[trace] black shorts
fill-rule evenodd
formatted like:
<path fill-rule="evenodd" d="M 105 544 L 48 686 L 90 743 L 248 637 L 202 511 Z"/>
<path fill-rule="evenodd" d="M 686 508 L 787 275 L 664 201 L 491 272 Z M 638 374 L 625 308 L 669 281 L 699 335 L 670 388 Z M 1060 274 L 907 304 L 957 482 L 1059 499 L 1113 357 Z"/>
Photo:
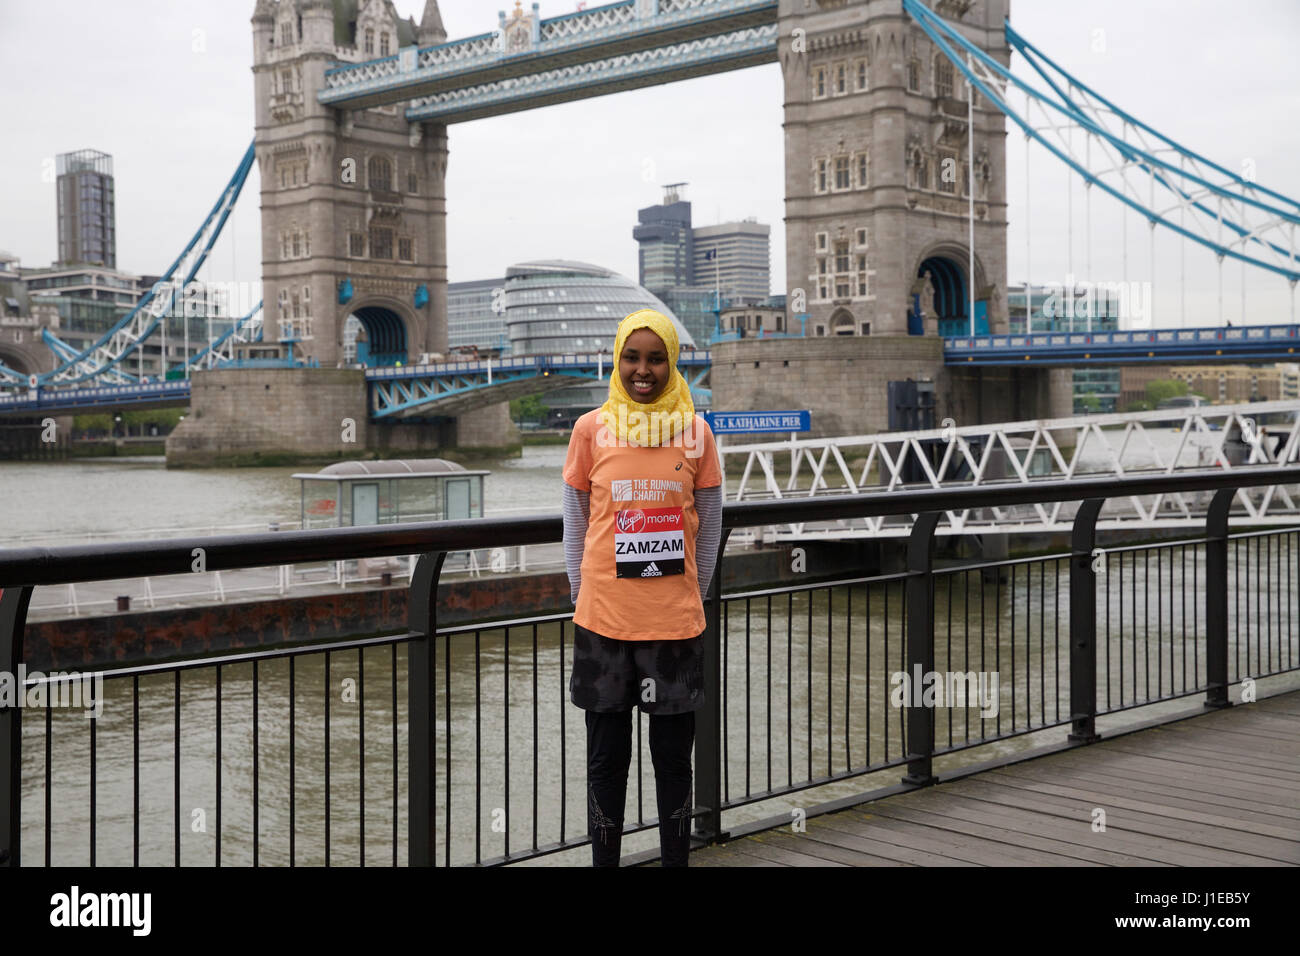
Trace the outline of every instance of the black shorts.
<path fill-rule="evenodd" d="M 704 634 L 685 639 L 629 641 L 608 638 L 575 624 L 574 658 L 569 687 L 572 704 L 586 710 L 598 712 L 626 712 L 638 707 L 647 714 L 673 715 L 697 710 L 705 703 L 703 669 Z"/>

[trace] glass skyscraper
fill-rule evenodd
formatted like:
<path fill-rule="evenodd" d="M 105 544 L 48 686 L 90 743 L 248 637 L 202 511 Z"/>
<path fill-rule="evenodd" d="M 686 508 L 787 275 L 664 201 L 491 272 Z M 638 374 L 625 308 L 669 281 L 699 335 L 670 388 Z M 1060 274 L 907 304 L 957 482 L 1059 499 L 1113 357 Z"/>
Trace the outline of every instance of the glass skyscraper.
<path fill-rule="evenodd" d="M 448 283 L 448 345 L 451 350 L 473 348 L 485 354 L 500 354 L 509 350 L 509 344 L 505 332 L 505 315 L 494 310 L 494 300 L 503 294 L 505 279 L 499 278 Z"/>

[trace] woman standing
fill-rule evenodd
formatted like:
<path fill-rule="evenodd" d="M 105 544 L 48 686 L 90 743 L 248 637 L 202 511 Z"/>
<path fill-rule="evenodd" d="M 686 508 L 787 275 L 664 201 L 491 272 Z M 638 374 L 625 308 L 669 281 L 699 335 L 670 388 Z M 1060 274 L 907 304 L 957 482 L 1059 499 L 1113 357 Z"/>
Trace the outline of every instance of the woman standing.
<path fill-rule="evenodd" d="M 704 599 L 714 567 L 721 530 L 721 474 L 712 433 L 704 419 L 695 415 L 688 384 L 676 369 L 680 343 L 673 323 L 659 311 L 642 310 L 625 317 L 617 332 L 608 401 L 575 422 L 564 469 L 564 546 L 575 611 L 574 663 L 570 683 L 571 702 L 586 711 L 588 766 L 588 824 L 595 866 L 618 866 L 631 753 L 632 711 L 637 707 L 649 715 L 649 739 L 655 775 L 663 866 L 687 866 L 691 823 L 691 760 L 696 710 L 705 704 L 703 681 Z"/>

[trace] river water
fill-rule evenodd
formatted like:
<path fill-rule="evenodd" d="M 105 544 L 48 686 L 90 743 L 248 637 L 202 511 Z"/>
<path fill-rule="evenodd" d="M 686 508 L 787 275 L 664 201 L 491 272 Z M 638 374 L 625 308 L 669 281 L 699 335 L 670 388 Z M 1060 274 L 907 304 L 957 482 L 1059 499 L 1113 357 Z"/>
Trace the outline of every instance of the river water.
<path fill-rule="evenodd" d="M 212 668 L 183 674 L 178 762 L 174 675 L 148 675 L 139 680 L 139 817 L 142 864 L 172 863 L 177 819 L 183 864 L 210 864 L 218 852 L 227 866 L 251 863 L 256 792 L 259 863 L 288 863 L 312 864 L 332 864 L 391 864 L 396 809 L 398 862 L 406 861 L 406 650 L 383 647 L 329 655 L 299 657 L 291 678 L 286 660 L 259 665 L 255 699 L 251 664 L 222 667 L 220 696 Z M 891 699 L 891 677 L 903 669 L 899 583 L 755 598 L 730 602 L 726 621 L 726 796 L 736 802 L 767 788 L 856 768 L 901 754 L 901 711 Z M 583 833 L 586 813 L 583 712 L 568 703 L 565 682 L 572 660 L 572 632 L 553 625 L 500 629 L 459 634 L 437 641 L 438 859 L 443 859 L 446 768 L 450 748 L 453 864 L 493 857 L 510 850 L 556 841 Z M 296 517 L 299 491 L 291 469 L 166 471 L 159 459 L 0 464 L 0 546 L 50 537 L 171 526 L 257 525 Z M 1068 579 L 1064 562 L 1020 564 L 998 585 L 971 572 L 938 579 L 935 592 L 936 668 L 998 675 L 997 714 L 982 722 L 980 704 L 937 709 L 936 746 L 1035 727 L 1068 716 Z M 1111 598 L 1098 607 L 1099 629 L 1110 613 L 1111 638 L 1099 651 L 1099 685 L 1115 707 L 1196 686 L 1204 680 L 1203 632 L 1204 554 L 1191 548 L 1112 562 Z M 103 716 L 90 722 L 77 710 L 51 710 L 51 855 L 54 863 L 88 863 L 93 793 L 96 863 L 130 863 L 134 817 L 133 685 L 129 679 L 107 682 Z M 1253 612 L 1230 608 L 1230 635 L 1249 629 L 1230 649 L 1234 675 L 1258 674 L 1294 663 L 1300 631 L 1300 598 L 1291 606 L 1300 547 L 1286 538 L 1253 563 L 1255 574 L 1267 566 L 1266 607 Z M 557 511 L 564 447 L 527 447 L 522 458 L 486 462 L 488 512 L 527 505 Z M 30 709 L 24 716 L 24 856 L 29 865 L 43 860 L 46 791 L 45 719 Z M 894 769 L 727 812 L 728 826 L 897 782 Z M 633 757 L 626 820 L 657 814 L 644 716 Z M 937 760 L 944 769 L 1065 737 L 1059 727 Z M 582 849 L 540 858 L 539 865 L 582 865 L 590 854 Z M 654 831 L 625 838 L 624 853 L 658 845 Z M 222 768 L 217 786 L 218 726 Z"/>

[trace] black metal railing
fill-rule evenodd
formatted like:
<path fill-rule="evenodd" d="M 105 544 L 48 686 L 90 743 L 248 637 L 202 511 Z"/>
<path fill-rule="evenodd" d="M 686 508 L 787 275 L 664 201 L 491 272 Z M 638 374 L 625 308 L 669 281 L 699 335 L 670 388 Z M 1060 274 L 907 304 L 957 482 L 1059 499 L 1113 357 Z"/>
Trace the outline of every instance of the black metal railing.
<path fill-rule="evenodd" d="M 27 609 L 34 586 L 189 572 L 201 551 L 205 570 L 420 553 L 409 595 L 409 629 L 398 633 L 99 670 L 103 716 L 88 721 L 66 704 L 75 685 L 68 675 L 32 676 L 20 688 L 23 706 L 0 706 L 0 860 L 6 863 L 455 865 L 512 862 L 586 844 L 585 732 L 567 702 L 569 613 L 451 627 L 438 625 L 437 581 L 451 551 L 560 541 L 561 519 L 549 516 L 74 547 L 0 550 L 0 666 L 16 676 L 23 662 Z M 720 552 L 707 603 L 706 706 L 696 714 L 695 827 L 702 842 L 717 841 L 740 810 L 896 767 L 909 787 L 934 782 L 934 758 L 1059 727 L 1079 744 L 1097 739 L 1096 718 L 1196 694 L 1225 707 L 1231 684 L 1296 670 L 1300 527 L 1228 534 L 1228 514 L 1237 489 L 1297 481 L 1294 467 L 1202 472 L 741 503 L 724 507 L 724 528 L 915 514 L 902 571 L 866 576 L 841 568 L 808 568 L 809 582 L 719 594 L 726 559 Z M 943 511 L 1079 500 L 1069 553 L 936 567 L 933 546 Z M 1098 549 L 1096 523 L 1106 498 L 1213 490 L 1204 536 Z M 629 791 L 627 831 L 653 830 L 654 789 L 643 760 L 643 724 L 638 716 L 634 782 Z"/>

